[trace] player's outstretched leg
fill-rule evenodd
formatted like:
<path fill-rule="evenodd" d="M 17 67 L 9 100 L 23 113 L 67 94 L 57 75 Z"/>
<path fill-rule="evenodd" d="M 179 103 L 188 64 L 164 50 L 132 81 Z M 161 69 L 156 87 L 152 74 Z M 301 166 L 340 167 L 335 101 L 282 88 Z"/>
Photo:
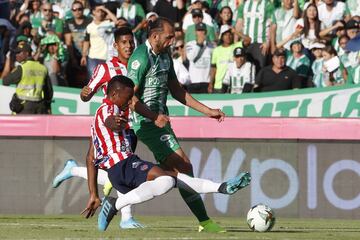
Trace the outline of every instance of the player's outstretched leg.
<path fill-rule="evenodd" d="M 251 176 L 249 172 L 242 172 L 236 177 L 231 179 L 226 182 L 223 183 L 219 188 L 219 192 L 231 195 L 235 193 L 239 190 L 249 185 L 251 180 Z"/>
<path fill-rule="evenodd" d="M 98 229 L 101 231 L 105 231 L 107 228 L 110 222 L 116 214 L 118 210 L 115 208 L 116 198 L 110 197 L 105 197 L 102 203 L 102 206 L 100 212 L 98 216 Z"/>
<path fill-rule="evenodd" d="M 54 188 L 57 188 L 63 181 L 72 177 L 71 170 L 73 167 L 77 167 L 78 165 L 75 160 L 71 159 L 70 159 L 68 160 L 67 160 L 62 171 L 55 177 L 52 184 Z"/>

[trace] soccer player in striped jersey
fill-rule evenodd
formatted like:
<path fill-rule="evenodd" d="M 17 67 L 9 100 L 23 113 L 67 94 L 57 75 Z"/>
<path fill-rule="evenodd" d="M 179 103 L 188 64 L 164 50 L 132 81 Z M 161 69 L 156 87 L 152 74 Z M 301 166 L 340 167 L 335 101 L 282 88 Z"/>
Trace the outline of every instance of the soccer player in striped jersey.
<path fill-rule="evenodd" d="M 87 86 L 82 89 L 80 96 L 82 100 L 86 102 L 89 101 L 96 92 L 101 88 L 106 98 L 107 84 L 113 76 L 120 75 L 127 75 L 127 62 L 135 48 L 134 37 L 130 28 L 126 27 L 122 27 L 115 30 L 113 47 L 114 47 L 119 55 L 104 63 L 97 65 Z M 65 180 L 75 176 L 87 179 L 87 171 L 85 167 L 79 167 L 74 160 L 70 160 L 65 163 L 64 169 L 54 178 L 53 187 L 57 187 Z M 143 227 L 141 224 L 134 220 L 131 213 L 131 206 L 128 206 L 122 209 L 122 216 L 120 224 L 120 228 L 132 228 Z M 106 172 L 100 171 L 98 177 L 98 183 L 104 186 L 104 194 L 108 195 L 112 187 Z M 135 151 L 137 139 L 135 134 L 131 128 L 130 124 L 127 124 L 126 129 L 126 133 L 129 139 L 129 144 L 131 145 L 132 151 Z M 87 158 L 94 159 L 92 142 L 90 142 L 89 152 L 88 150 Z M 125 118 L 129 118 L 129 109 L 124 109 Z M 118 192 L 119 197 L 122 194 Z"/>
<path fill-rule="evenodd" d="M 97 174 L 98 168 L 105 169 L 114 188 L 121 192 L 128 192 L 119 198 L 106 197 L 102 204 L 101 210 L 98 216 L 98 229 L 102 231 L 106 230 L 110 222 L 117 212 L 125 206 L 144 202 L 166 193 L 174 187 L 178 187 L 190 191 L 200 193 L 215 193 L 232 194 L 245 187 L 250 184 L 251 178 L 249 172 L 244 172 L 226 182 L 220 183 L 216 183 L 209 180 L 197 178 L 193 178 L 173 170 L 166 171 L 152 163 L 143 160 L 133 154 L 124 134 L 128 122 L 128 118 L 122 114 L 124 109 L 127 109 L 131 103 L 134 92 L 134 84 L 132 80 L 122 75 L 117 75 L 110 80 L 107 90 L 107 96 L 97 111 L 91 128 L 92 132 L 92 139 L 95 151 L 96 160 L 87 159 L 88 181 L 90 196 L 87 205 L 82 214 L 85 214 L 86 218 L 93 216 L 97 209 L 100 205 L 100 201 L 97 190 Z"/>

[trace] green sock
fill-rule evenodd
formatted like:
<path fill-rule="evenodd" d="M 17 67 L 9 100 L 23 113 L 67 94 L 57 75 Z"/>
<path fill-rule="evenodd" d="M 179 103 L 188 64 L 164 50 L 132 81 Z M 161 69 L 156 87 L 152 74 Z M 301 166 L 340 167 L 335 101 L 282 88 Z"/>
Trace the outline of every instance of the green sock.
<path fill-rule="evenodd" d="M 204 204 L 200 195 L 200 194 L 192 192 L 187 191 L 179 188 L 180 193 L 185 202 L 188 206 L 194 215 L 195 215 L 199 222 L 203 222 L 204 221 L 209 220 Z M 187 174 L 192 177 L 193 177 L 192 174 Z"/>

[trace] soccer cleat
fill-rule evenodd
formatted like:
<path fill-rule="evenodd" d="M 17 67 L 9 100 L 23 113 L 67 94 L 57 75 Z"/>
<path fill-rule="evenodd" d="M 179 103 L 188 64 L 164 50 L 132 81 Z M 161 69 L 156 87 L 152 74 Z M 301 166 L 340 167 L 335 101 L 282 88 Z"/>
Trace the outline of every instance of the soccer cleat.
<path fill-rule="evenodd" d="M 251 180 L 251 176 L 249 172 L 242 172 L 236 177 L 225 182 L 225 186 L 226 186 L 224 190 L 225 190 L 224 193 L 229 195 L 233 194 L 239 190 L 249 185 Z"/>
<path fill-rule="evenodd" d="M 145 226 L 138 222 L 133 218 L 131 216 L 131 218 L 125 221 L 121 221 L 120 224 L 120 228 L 125 229 L 130 229 L 141 228 L 145 228 Z"/>
<path fill-rule="evenodd" d="M 77 167 L 78 165 L 75 160 L 71 159 L 70 159 L 68 160 L 67 160 L 62 171 L 55 177 L 52 184 L 53 186 L 53 188 L 57 188 L 63 181 L 68 179 L 72 177 L 71 170 L 73 167 Z"/>
<path fill-rule="evenodd" d="M 109 196 L 110 193 L 112 189 L 112 185 L 110 181 L 106 181 L 103 187 L 103 190 L 104 196 Z"/>
<path fill-rule="evenodd" d="M 221 227 L 210 219 L 202 222 L 200 222 L 200 223 L 198 231 L 201 232 L 205 232 L 220 233 L 224 233 L 227 231 Z"/>
<path fill-rule="evenodd" d="M 113 217 L 116 215 L 117 211 L 115 206 L 116 200 L 116 198 L 110 197 L 105 197 L 102 203 L 102 206 L 100 212 L 98 216 L 98 229 L 101 231 L 105 231 Z"/>

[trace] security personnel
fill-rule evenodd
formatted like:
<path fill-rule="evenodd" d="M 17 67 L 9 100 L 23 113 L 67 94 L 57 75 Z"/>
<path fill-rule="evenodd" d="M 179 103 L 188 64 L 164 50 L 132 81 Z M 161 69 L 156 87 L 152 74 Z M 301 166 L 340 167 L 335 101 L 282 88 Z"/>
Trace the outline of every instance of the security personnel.
<path fill-rule="evenodd" d="M 3 80 L 3 85 L 17 84 L 16 91 L 16 96 L 13 97 L 12 104 L 15 97 L 18 100 L 16 105 L 21 107 L 17 107 L 17 114 L 47 114 L 52 112 L 50 106 L 53 95 L 53 91 L 46 67 L 37 61 L 33 60 L 31 57 L 31 47 L 26 43 L 19 46 L 14 50 L 16 55 L 16 60 L 22 64 L 17 67 L 7 76 Z"/>

